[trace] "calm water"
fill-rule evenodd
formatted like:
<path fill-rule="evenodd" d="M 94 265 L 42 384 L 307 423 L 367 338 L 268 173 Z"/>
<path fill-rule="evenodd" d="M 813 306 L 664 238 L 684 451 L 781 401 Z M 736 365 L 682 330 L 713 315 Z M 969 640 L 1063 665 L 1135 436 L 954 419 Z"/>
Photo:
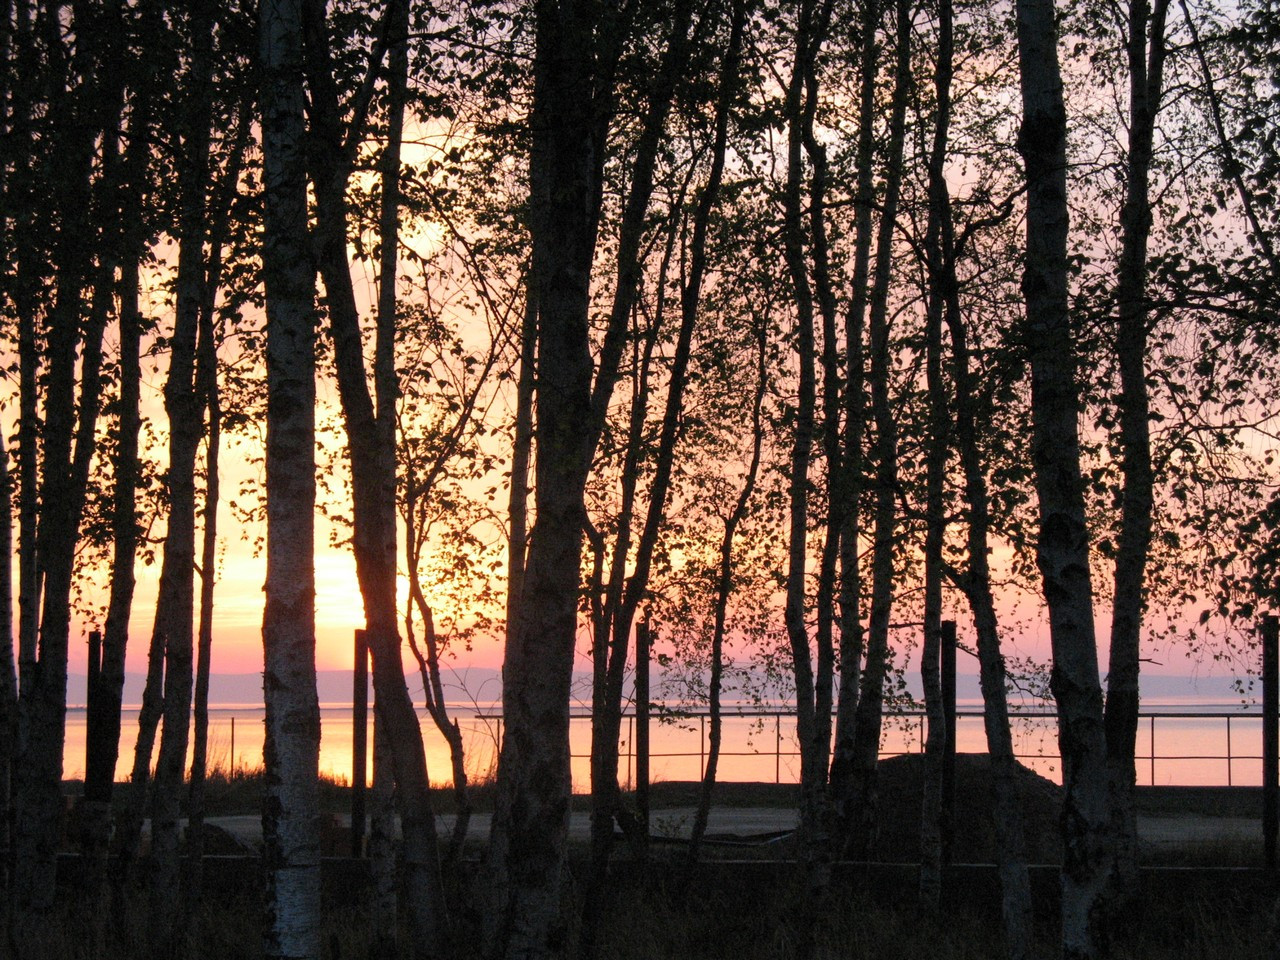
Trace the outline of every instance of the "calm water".
<path fill-rule="evenodd" d="M 1242 711 L 1239 704 L 1183 700 L 1145 703 L 1144 711 L 1184 714 L 1142 719 L 1137 742 L 1139 782 L 1163 785 L 1260 785 L 1262 774 L 1262 725 L 1259 713 Z M 719 778 L 726 781 L 797 781 L 799 773 L 793 717 L 728 717 L 725 723 Z M 264 710 L 258 705 L 220 705 L 210 709 L 209 758 L 211 767 L 259 767 L 262 757 Z M 651 722 L 651 780 L 694 780 L 701 776 L 708 721 L 692 717 L 674 722 Z M 351 779 L 354 728 L 350 705 L 323 705 L 320 769 L 329 776 Z M 474 703 L 455 705 L 453 714 L 463 730 L 468 770 L 473 777 L 487 775 L 495 768 L 500 728 L 496 718 L 479 716 Z M 1015 749 L 1024 763 L 1053 780 L 1061 780 L 1053 717 L 1025 717 L 1014 721 Z M 887 721 L 881 747 L 884 755 L 921 750 L 923 719 L 901 716 Z M 85 711 L 73 708 L 68 713 L 64 776 L 75 779 L 84 775 Z M 982 722 L 978 703 L 960 701 L 956 748 L 961 752 L 986 752 Z M 582 716 L 571 721 L 574 787 L 585 790 L 589 781 L 590 720 Z M 421 718 L 431 780 L 448 781 L 450 768 L 447 745 L 425 713 Z M 138 711 L 125 709 L 116 779 L 126 779 L 131 766 Z M 620 779 L 628 783 L 633 775 L 633 724 L 624 719 Z M 374 743 L 370 724 L 368 744 Z"/>

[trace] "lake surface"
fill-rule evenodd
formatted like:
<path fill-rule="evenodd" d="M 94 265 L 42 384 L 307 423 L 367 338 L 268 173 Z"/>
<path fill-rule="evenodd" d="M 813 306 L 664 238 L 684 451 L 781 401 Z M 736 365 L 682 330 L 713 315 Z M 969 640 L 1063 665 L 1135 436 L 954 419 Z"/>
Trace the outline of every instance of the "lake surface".
<path fill-rule="evenodd" d="M 1262 719 L 1256 708 L 1244 710 L 1239 702 L 1172 698 L 1144 703 L 1142 719 L 1137 742 L 1139 784 L 1166 785 L 1260 785 L 1262 778 Z M 797 782 L 799 771 L 793 716 L 726 716 L 719 774 L 721 781 Z M 210 768 L 261 767 L 265 710 L 256 704 L 223 704 L 210 707 L 209 760 Z M 708 722 L 705 717 L 688 716 L 651 721 L 651 780 L 698 780 L 704 765 Z M 497 705 L 480 706 L 469 702 L 450 707 L 463 732 L 470 777 L 485 777 L 495 771 L 500 729 Z M 1053 715 L 1022 716 L 1014 721 L 1015 749 L 1023 763 L 1057 782 L 1061 779 Z M 351 779 L 354 729 L 350 704 L 322 704 L 321 771 L 330 777 Z M 881 747 L 883 756 L 922 750 L 923 718 L 916 716 L 887 717 Z M 987 752 L 979 701 L 958 702 L 957 745 L 958 752 Z M 68 710 L 64 777 L 83 777 L 86 717 L 82 708 Z M 584 791 L 589 783 L 590 719 L 576 715 L 570 726 L 575 788 Z M 447 745 L 425 713 L 421 716 L 431 781 L 447 783 L 451 770 Z M 126 708 L 123 718 L 117 780 L 127 779 L 132 766 L 138 711 Z M 634 722 L 629 718 L 622 723 L 620 779 L 628 785 L 634 774 Z M 372 719 L 367 737 L 372 752 Z"/>

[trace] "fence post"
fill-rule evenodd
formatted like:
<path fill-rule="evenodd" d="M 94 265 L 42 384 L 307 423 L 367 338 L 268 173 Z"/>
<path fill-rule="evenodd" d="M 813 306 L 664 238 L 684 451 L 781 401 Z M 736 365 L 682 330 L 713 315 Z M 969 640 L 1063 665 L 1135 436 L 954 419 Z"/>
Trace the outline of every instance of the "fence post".
<path fill-rule="evenodd" d="M 367 728 L 368 708 L 368 665 L 369 655 L 365 630 L 355 629 L 353 685 L 353 755 L 352 778 L 351 839 L 352 857 L 362 857 L 366 820 Z"/>
<path fill-rule="evenodd" d="M 1231 717 L 1229 714 L 1226 718 L 1227 759 L 1227 771 L 1228 787 L 1233 786 L 1232 767 L 1233 756 L 1231 728 Z"/>
<path fill-rule="evenodd" d="M 649 730 L 650 708 L 650 624 L 647 614 L 636 626 L 635 720 L 634 748 L 635 756 L 635 783 L 637 807 L 643 824 L 645 838 L 649 835 L 650 811 L 649 787 L 650 783 L 650 743 Z"/>
<path fill-rule="evenodd" d="M 944 752 L 941 791 L 941 818 L 940 829 L 944 862 L 950 862 L 954 828 L 956 742 L 957 720 L 957 683 L 956 668 L 957 630 L 955 621 L 945 619 L 941 624 L 940 667 L 946 736 L 946 747 Z"/>
<path fill-rule="evenodd" d="M 1263 675 L 1263 824 L 1265 862 L 1268 870 L 1275 871 L 1277 848 L 1277 792 L 1280 787 L 1280 707 L 1280 686 L 1278 674 L 1278 649 L 1280 637 L 1280 622 L 1275 615 L 1265 615 L 1261 624 Z"/>
<path fill-rule="evenodd" d="M 114 771 L 104 773 L 101 769 L 103 759 L 110 750 L 108 745 L 100 742 L 104 733 L 102 711 L 102 633 L 93 629 L 88 635 L 88 657 L 85 702 L 86 725 L 85 742 L 85 784 L 95 788 L 98 782 L 113 783 Z"/>
<path fill-rule="evenodd" d="M 102 633 L 97 630 L 91 630 L 88 637 L 88 683 L 86 692 L 87 706 L 93 703 L 96 698 L 96 686 L 101 679 L 102 659 Z"/>
<path fill-rule="evenodd" d="M 1150 772 L 1150 784 L 1153 788 L 1156 784 L 1156 743 L 1155 739 L 1156 733 L 1156 716 L 1153 714 L 1149 719 L 1149 730 L 1150 752 L 1149 762 Z"/>

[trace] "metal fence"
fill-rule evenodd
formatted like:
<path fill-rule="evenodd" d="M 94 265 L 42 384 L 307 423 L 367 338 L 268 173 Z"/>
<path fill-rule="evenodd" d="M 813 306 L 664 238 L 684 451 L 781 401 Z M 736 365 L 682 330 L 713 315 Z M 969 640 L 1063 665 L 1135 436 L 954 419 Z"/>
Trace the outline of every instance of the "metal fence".
<path fill-rule="evenodd" d="M 1243 785 L 1261 783 L 1263 759 L 1262 713 L 1249 711 L 1211 711 L 1144 710 L 1140 714 L 1138 751 L 1135 758 L 1139 783 Z M 771 758 L 774 783 L 795 782 L 800 753 L 794 737 L 794 712 L 782 709 L 726 710 L 722 715 L 726 722 L 749 721 L 754 727 L 749 749 L 721 747 L 721 779 L 733 780 L 733 760 L 751 758 L 758 765 L 762 758 Z M 651 763 L 697 759 L 699 776 L 706 770 L 710 716 L 706 711 L 662 711 L 659 722 L 665 725 L 649 753 Z M 1022 749 L 1015 746 L 1015 757 L 1043 773 L 1061 769 L 1056 749 L 1056 714 L 1046 711 L 1011 712 L 1011 723 L 1024 730 Z M 922 710 L 908 710 L 885 715 L 886 734 L 882 739 L 881 758 L 923 752 L 926 720 Z M 981 710 L 957 710 L 957 748 L 962 752 L 987 752 Z M 635 769 L 635 714 L 626 713 L 620 744 L 620 774 L 630 783 Z M 573 713 L 570 723 L 575 726 L 573 761 L 587 761 L 590 713 Z M 497 726 L 501 731 L 501 714 L 484 712 L 475 718 Z M 1182 771 L 1160 778 L 1160 769 Z M 1028 741 L 1036 743 L 1033 749 L 1025 746 Z"/>

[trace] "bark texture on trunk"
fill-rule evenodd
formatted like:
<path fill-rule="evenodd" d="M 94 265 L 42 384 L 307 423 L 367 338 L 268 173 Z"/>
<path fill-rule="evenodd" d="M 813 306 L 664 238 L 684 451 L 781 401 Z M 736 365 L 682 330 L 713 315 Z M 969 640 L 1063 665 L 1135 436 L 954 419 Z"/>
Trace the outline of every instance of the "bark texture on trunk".
<path fill-rule="evenodd" d="M 926 465 L 924 617 L 921 671 L 927 716 L 926 756 L 921 817 L 919 899 L 925 912 L 936 912 L 940 904 L 945 854 L 942 819 L 943 768 L 948 736 L 941 677 L 941 658 L 943 551 L 947 529 L 945 483 L 950 441 L 949 430 L 950 412 L 943 375 L 942 317 L 946 308 L 943 233 L 950 206 L 945 170 L 949 147 L 953 42 L 952 10 L 950 0 L 940 0 L 938 11 L 938 41 L 933 82 L 936 101 L 931 149 L 928 161 L 929 210 L 925 241 L 925 253 L 928 282 L 925 323 L 926 383 L 928 398 L 928 432 L 926 444 Z"/>
<path fill-rule="evenodd" d="M 114 487 L 111 519 L 113 546 L 111 584 L 103 635 L 100 671 L 93 695 L 95 718 L 87 723 L 84 799 L 80 822 L 86 910 L 91 919 L 89 935 L 96 949 L 101 943 L 109 913 L 104 899 L 112 823 L 112 805 L 119 748 L 126 651 L 136 578 L 134 570 L 139 543 L 137 492 L 139 484 L 139 452 L 141 376 L 140 350 L 144 321 L 141 310 L 140 264 L 145 255 L 147 226 L 142 208 L 148 196 L 156 69 L 148 64 L 134 88 L 119 196 L 119 281 L 104 273 L 103 282 L 113 282 L 118 299 L 119 361 L 118 417 L 114 464 Z"/>
<path fill-rule="evenodd" d="M 413 947 L 418 956 L 432 956 L 439 949 L 446 918 L 425 752 L 418 718 L 405 681 L 396 602 L 396 403 L 399 385 L 393 356 L 396 322 L 394 297 L 396 236 L 392 228 L 399 209 L 399 153 L 404 111 L 408 0 L 388 5 L 383 31 L 393 55 L 390 73 L 390 125 L 383 163 L 396 174 L 384 177 L 383 270 L 391 269 L 378 312 L 373 377 L 377 394 L 370 396 L 360 323 L 347 252 L 348 227 L 346 195 L 355 145 L 364 132 L 360 125 L 345 126 L 330 54 L 325 0 L 308 0 L 306 7 L 306 50 L 311 122 L 311 169 L 316 199 L 317 248 L 333 342 L 336 374 L 347 434 L 353 498 L 353 545 L 373 666 L 373 680 L 379 720 L 390 745 L 402 834 L 401 857 L 405 875 L 406 903 L 414 930 Z"/>
<path fill-rule="evenodd" d="M 865 638 L 860 608 L 862 584 L 859 551 L 861 518 L 858 506 L 862 484 L 866 417 L 865 392 L 865 339 L 873 228 L 876 99 L 878 0 L 869 0 L 864 9 L 860 47 L 861 76 L 857 147 L 853 269 L 845 326 L 844 354 L 847 383 L 844 396 L 843 448 L 838 476 L 839 496 L 848 506 L 843 515 L 839 553 L 840 579 L 839 595 L 840 617 L 839 674 L 834 743 L 829 781 L 839 815 L 840 846 L 845 845 L 845 809 L 848 804 Z"/>
<path fill-rule="evenodd" d="M 372 898 L 371 917 L 374 934 L 370 955 L 379 956 L 394 955 L 399 938 L 395 838 L 394 764 L 385 724 L 378 719 L 375 703 L 373 769 L 371 800 L 372 808 L 368 848 L 372 881 Z"/>
<path fill-rule="evenodd" d="M 39 22 L 64 69 L 68 66 L 84 81 L 71 90 L 66 74 L 52 77 L 56 101 L 50 106 L 57 120 L 52 151 L 61 166 L 49 201 L 58 212 L 62 228 L 52 244 L 52 292 L 45 316 L 44 419 L 40 440 L 39 493 L 22 506 L 33 510 L 33 590 L 24 592 L 33 604 L 22 612 L 32 633 L 22 639 L 23 674 L 20 680 L 21 751 L 14 783 L 15 806 L 14 945 L 23 949 L 38 941 L 47 915 L 53 906 L 64 742 L 71 589 L 88 476 L 94 453 L 102 384 L 102 340 L 108 312 L 109 296 L 85 303 L 93 279 L 91 211 L 96 199 L 109 203 L 112 184 L 105 174 L 97 186 L 105 192 L 94 197 L 93 160 L 96 140 L 102 136 L 105 152 L 113 155 L 120 107 L 114 87 L 98 82 L 101 51 L 97 12 L 77 5 L 71 13 L 65 34 L 56 11 L 41 9 Z M 32 339 L 27 347 L 32 391 L 36 391 L 39 363 L 33 323 L 19 334 Z M 72 35 L 76 40 L 73 58 L 65 47 Z M 30 397 L 34 433 L 37 396 Z M 25 453 L 35 456 L 35 435 Z M 35 514 L 37 503 L 53 507 Z"/>
<path fill-rule="evenodd" d="M 1150 415 L 1146 371 L 1148 344 L 1148 312 L 1146 302 L 1148 243 L 1152 218 L 1149 191 L 1155 124 L 1162 94 L 1167 0 L 1130 0 L 1127 45 L 1130 105 L 1124 203 L 1121 213 L 1121 250 L 1115 289 L 1117 316 L 1114 345 L 1121 379 L 1120 416 L 1122 491 L 1120 531 L 1115 563 L 1105 721 L 1111 812 L 1115 859 L 1112 899 L 1117 914 L 1137 900 L 1138 852 L 1133 790 L 1136 780 L 1135 754 L 1139 713 L 1140 644 L 1146 597 L 1146 566 L 1150 550 L 1154 506 L 1150 435 Z"/>
<path fill-rule="evenodd" d="M 14 485 L 9 460 L 9 449 L 0 435 L 0 552 L 0 895 L 8 902 L 10 838 L 10 790 L 17 743 L 17 708 L 18 698 L 15 647 L 13 596 L 13 521 Z"/>
<path fill-rule="evenodd" d="M 592 882 L 586 898 L 582 938 L 585 949 L 592 952 L 605 901 L 614 816 L 618 809 L 618 745 L 621 725 L 624 676 L 633 625 L 648 588 L 653 559 L 664 520 L 676 462 L 676 448 L 681 430 L 684 400 L 703 283 L 708 269 L 707 244 L 711 218 L 717 205 L 724 170 L 732 92 L 736 84 L 744 21 L 742 3 L 735 6 L 719 82 L 709 174 L 695 204 L 686 276 L 681 292 L 680 317 L 644 522 L 634 551 L 632 576 L 624 576 L 630 550 L 631 510 L 638 471 L 638 452 L 642 444 L 647 382 L 641 387 L 633 409 L 631 446 L 624 485 L 624 508 L 619 526 L 605 608 L 598 620 L 597 644 L 607 644 L 607 656 L 600 655 L 593 721 L 592 760 Z M 660 80 L 655 86 L 645 141 L 648 152 L 645 179 L 649 184 L 679 72 L 687 58 L 693 4 L 681 2 L 676 8 Z M 641 223 L 649 202 L 647 192 L 644 205 L 635 204 L 635 212 Z"/>
<path fill-rule="evenodd" d="M 885 193 L 877 234 L 874 278 L 869 300 L 870 372 L 871 412 L 875 426 L 873 453 L 875 466 L 874 550 L 872 561 L 872 590 L 866 660 L 862 676 L 850 759 L 848 799 L 843 815 L 849 853 L 861 860 L 875 839 L 876 771 L 882 721 L 884 680 L 887 672 L 889 630 L 893 598 L 893 571 L 897 532 L 897 429 L 889 395 L 892 364 L 888 305 L 897 207 L 901 188 L 906 111 L 910 81 L 911 3 L 907 0 L 898 0 L 896 7 L 895 81 L 886 162 Z"/>
<path fill-rule="evenodd" d="M 1032 906 L 1022 812 L 1005 685 L 1005 666 L 1001 649 L 988 559 L 990 518 L 988 486 L 979 450 L 974 378 L 970 368 L 970 350 L 960 308 L 955 277 L 955 245 L 950 240 L 950 215 L 944 221 L 944 281 L 947 304 L 946 318 L 951 335 L 956 399 L 955 433 L 963 471 L 968 520 L 967 542 L 969 561 L 962 585 L 972 610 L 977 637 L 985 731 L 992 770 L 998 864 L 1000 872 L 1006 958 L 1010 960 L 1026 960 L 1032 949 Z"/>
<path fill-rule="evenodd" d="M 1027 186 L 1027 251 L 1022 286 L 1027 312 L 1025 333 L 1032 378 L 1032 461 L 1041 514 L 1037 554 L 1049 616 L 1053 654 L 1052 687 L 1057 703 L 1064 782 L 1062 904 L 1062 954 L 1065 960 L 1084 960 L 1102 955 L 1103 911 L 1109 865 L 1107 763 L 1092 600 L 1089 548 L 1080 465 L 1075 352 L 1068 309 L 1066 146 L 1067 121 L 1059 66 L 1054 0 L 1017 0 L 1016 9 L 1023 110 L 1018 146 L 1025 163 Z"/>
<path fill-rule="evenodd" d="M 619 802 L 617 780 L 623 685 L 633 622 L 648 581 L 648 573 L 670 482 L 676 429 L 690 351 L 693 317 L 683 312 L 668 389 L 667 415 L 663 423 L 644 530 L 635 546 L 634 572 L 628 581 L 625 571 L 631 553 L 637 476 L 636 451 L 639 445 L 648 386 L 642 385 L 635 403 L 623 494 L 605 602 L 595 618 L 591 769 L 591 876 L 585 898 L 580 940 L 584 955 L 593 956 L 607 891 L 608 865 Z M 694 3 L 678 0 L 672 12 L 666 43 L 651 88 L 632 172 L 632 183 L 619 233 L 616 283 L 604 356 L 594 390 L 591 422 L 587 428 L 593 450 L 603 429 L 620 359 L 614 360 L 612 351 L 623 342 L 634 310 L 642 269 L 641 244 L 647 228 L 656 167 L 677 83 L 687 63 Z M 695 236 L 691 270 L 697 278 L 705 268 Z"/>
<path fill-rule="evenodd" d="M 723 719 L 721 705 L 727 608 L 733 588 L 733 553 L 737 529 L 747 514 L 747 508 L 754 493 L 760 466 L 764 436 L 762 410 L 768 383 L 767 363 L 768 349 L 767 333 L 762 323 L 757 330 L 759 349 L 756 368 L 756 388 L 752 404 L 752 451 L 746 475 L 733 508 L 724 521 L 725 526 L 721 542 L 713 608 L 713 625 L 708 686 L 709 729 L 706 762 L 685 860 L 684 886 L 690 886 L 699 853 L 699 846 L 706 832 L 722 742 Z"/>
<path fill-rule="evenodd" d="M 319 958 L 320 954 L 320 856 L 318 791 L 319 709 L 315 677 L 314 586 L 315 270 L 311 261 L 307 209 L 303 69 L 302 0 L 263 0 L 259 15 L 265 216 L 262 260 L 267 308 L 268 431 L 266 456 L 268 527 L 266 602 L 263 625 L 266 722 L 263 828 L 266 881 L 264 954 L 269 958 Z"/>
<path fill-rule="evenodd" d="M 208 1 L 192 4 L 189 127 L 179 162 L 179 187 L 182 205 L 176 290 L 177 300 L 168 376 L 163 394 L 169 419 L 168 514 L 154 629 L 164 647 L 163 723 L 152 798 L 149 942 L 155 956 L 178 952 L 180 873 L 180 817 L 189 741 L 194 659 L 194 579 L 196 555 L 196 457 L 203 433 L 204 395 L 197 387 L 195 374 L 199 324 L 207 286 L 205 248 L 208 232 L 207 192 L 209 175 L 213 93 L 213 9 Z"/>
<path fill-rule="evenodd" d="M 818 101 L 818 59 L 830 26 L 832 4 L 815 0 L 800 4 L 795 31 L 792 68 L 784 108 L 787 125 L 787 176 L 783 196 L 783 251 L 794 301 L 798 384 L 788 478 L 788 552 L 784 617 L 789 641 L 796 696 L 797 732 L 801 755 L 800 832 L 807 872 L 806 884 L 814 894 L 825 889 L 829 878 L 828 782 L 834 654 L 832 637 L 833 537 L 830 528 L 823 558 L 825 582 L 820 578 L 816 659 L 812 651 L 807 619 L 808 520 L 810 501 L 810 470 L 816 436 L 817 391 L 815 323 L 822 319 L 828 356 L 834 344 L 834 311 L 828 273 L 825 224 L 823 218 L 825 157 L 813 134 Z M 809 918 L 801 919 L 801 953 L 812 950 Z M 827 395 L 828 413 L 837 400 Z M 806 157 L 812 169 L 806 186 Z"/>
<path fill-rule="evenodd" d="M 504 728 L 490 854 L 495 951 L 508 958 L 546 957 L 561 943 L 560 902 L 570 791 L 568 728 L 583 525 L 585 480 L 594 443 L 581 426 L 590 421 L 592 365 L 588 337 L 590 278 L 600 212 L 603 156 L 615 55 L 608 47 L 622 30 L 619 12 L 569 0 L 537 4 L 530 172 L 533 281 L 538 323 L 536 524 L 531 537 L 519 605 L 509 629 L 504 669 Z"/>

